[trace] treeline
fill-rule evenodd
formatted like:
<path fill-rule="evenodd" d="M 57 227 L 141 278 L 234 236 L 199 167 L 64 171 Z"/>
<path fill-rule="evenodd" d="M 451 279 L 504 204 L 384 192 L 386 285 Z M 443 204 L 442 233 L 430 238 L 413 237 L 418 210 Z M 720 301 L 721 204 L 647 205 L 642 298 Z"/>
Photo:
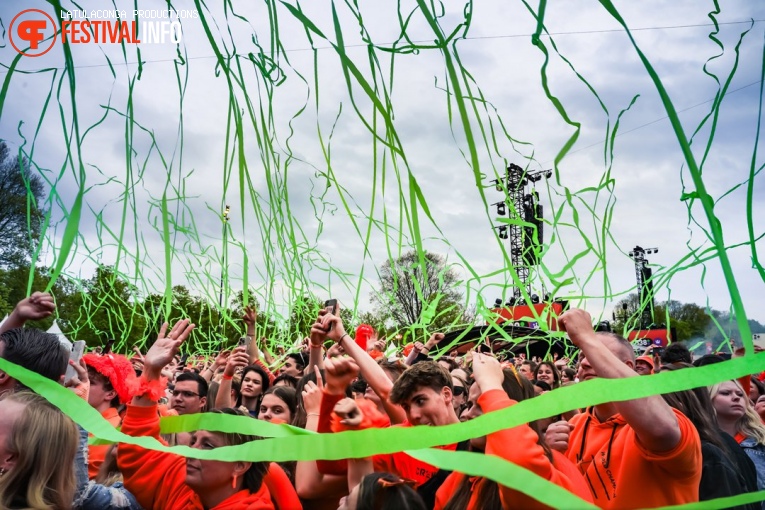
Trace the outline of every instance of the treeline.
<path fill-rule="evenodd" d="M 708 312 L 706 308 L 694 303 L 684 303 L 674 300 L 670 300 L 658 303 L 654 306 L 653 319 L 655 325 L 668 325 L 674 329 L 677 337 L 675 340 L 686 342 L 691 349 L 701 352 L 709 342 L 715 350 L 721 349 L 727 351 L 729 347 L 728 342 L 731 338 L 737 346 L 742 346 L 741 334 L 736 320 L 736 316 L 729 312 L 712 309 Z M 641 303 L 637 294 L 632 294 L 615 305 L 615 315 L 614 330 L 619 333 L 623 333 L 625 323 L 634 325 L 639 319 Z M 754 319 L 749 319 L 748 323 L 753 334 L 760 333 L 765 333 L 765 326 Z"/>

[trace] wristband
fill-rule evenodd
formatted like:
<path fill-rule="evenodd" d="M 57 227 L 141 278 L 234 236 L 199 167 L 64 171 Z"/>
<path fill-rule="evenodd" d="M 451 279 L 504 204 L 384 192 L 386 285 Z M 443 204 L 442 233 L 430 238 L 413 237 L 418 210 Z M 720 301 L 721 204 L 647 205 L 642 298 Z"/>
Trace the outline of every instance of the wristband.
<path fill-rule="evenodd" d="M 167 385 L 167 378 L 165 377 L 149 381 L 143 374 L 138 380 L 138 387 L 135 396 L 141 397 L 145 397 L 155 402 L 157 402 L 160 398 L 164 397 L 165 390 Z"/>
<path fill-rule="evenodd" d="M 307 413 L 306 417 L 313 416 L 318 416 L 316 417 L 320 416 L 319 413 Z"/>
<path fill-rule="evenodd" d="M 352 342 L 353 340 L 348 333 L 346 333 L 340 338 L 340 342 L 341 341 L 347 336 Z"/>
<path fill-rule="evenodd" d="M 233 379 L 233 375 L 228 375 L 224 373 L 222 377 L 223 380 L 231 380 Z"/>

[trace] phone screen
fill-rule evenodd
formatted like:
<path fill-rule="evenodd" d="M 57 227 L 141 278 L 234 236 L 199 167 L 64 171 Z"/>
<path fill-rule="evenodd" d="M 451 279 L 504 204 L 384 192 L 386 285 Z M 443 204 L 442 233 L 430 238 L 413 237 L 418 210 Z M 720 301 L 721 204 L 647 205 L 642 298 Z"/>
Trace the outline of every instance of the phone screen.
<path fill-rule="evenodd" d="M 337 300 L 335 299 L 330 299 L 326 301 L 325 300 L 324 306 L 325 310 L 329 313 L 333 315 L 337 315 Z M 330 324 L 328 331 L 332 331 L 332 325 Z"/>
<path fill-rule="evenodd" d="M 72 349 L 70 353 L 70 359 L 75 363 L 79 363 L 83 355 L 86 346 L 86 342 L 82 340 L 79 340 L 74 342 Z M 66 373 L 65 380 L 68 380 L 76 376 L 76 372 L 72 366 L 68 366 Z"/>
<path fill-rule="evenodd" d="M 325 302 L 324 307 L 327 312 L 332 313 L 330 314 L 336 315 L 337 311 L 337 300 L 335 299 L 330 299 L 326 301 Z"/>

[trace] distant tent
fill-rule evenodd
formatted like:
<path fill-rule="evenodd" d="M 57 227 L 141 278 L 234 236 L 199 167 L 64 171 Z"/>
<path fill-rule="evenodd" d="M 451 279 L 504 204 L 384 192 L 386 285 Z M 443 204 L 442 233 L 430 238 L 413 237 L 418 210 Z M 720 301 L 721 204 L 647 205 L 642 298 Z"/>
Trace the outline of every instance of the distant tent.
<path fill-rule="evenodd" d="M 71 350 L 73 345 L 71 341 L 65 336 L 57 324 L 58 323 L 54 320 L 53 324 L 47 331 L 47 333 L 54 334 L 58 336 L 60 342 Z"/>

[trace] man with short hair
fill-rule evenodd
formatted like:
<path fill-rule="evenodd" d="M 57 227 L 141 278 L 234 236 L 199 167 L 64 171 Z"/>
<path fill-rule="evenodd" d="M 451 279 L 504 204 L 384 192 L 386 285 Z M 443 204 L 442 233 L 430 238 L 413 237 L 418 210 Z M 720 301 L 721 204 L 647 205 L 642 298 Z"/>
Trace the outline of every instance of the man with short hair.
<path fill-rule="evenodd" d="M 23 328 L 24 323 L 29 320 L 38 320 L 43 319 L 51 315 L 55 309 L 55 305 L 50 294 L 35 292 L 31 296 L 20 301 L 0 328 L 0 357 L 8 361 L 21 366 L 51 380 L 62 382 L 68 365 L 69 351 L 59 340 L 57 336 L 32 328 Z M 19 389 L 22 385 L 3 371 L 0 371 L 0 394 Z"/>
<path fill-rule="evenodd" d="M 661 363 L 664 365 L 675 363 L 686 363 L 690 364 L 693 363 L 692 355 L 686 345 L 682 343 L 674 342 L 668 345 L 664 350 L 661 356 Z"/>
<path fill-rule="evenodd" d="M 587 480 L 597 506 L 607 509 L 622 508 L 647 508 L 677 505 L 698 501 L 702 462 L 699 435 L 692 423 L 681 412 L 670 407 L 659 394 L 635 400 L 619 402 L 608 402 L 591 407 L 571 420 L 571 424 L 561 421 L 550 425 L 546 433 L 547 445 L 564 452 L 577 466 Z M 623 337 L 610 333 L 595 333 L 590 315 L 584 310 L 570 309 L 558 319 L 559 328 L 567 333 L 572 343 L 582 350 L 578 379 L 582 382 L 597 378 L 617 379 L 638 376 L 634 369 L 636 360 L 631 344 Z M 645 480 L 657 481 L 646 488 Z"/>
<path fill-rule="evenodd" d="M 537 365 L 536 363 L 530 360 L 524 360 L 518 369 L 518 372 L 525 377 L 530 381 L 534 381 L 534 373 L 536 369 Z"/>
<path fill-rule="evenodd" d="M 399 426 L 429 425 L 434 426 L 446 425 L 460 422 L 452 404 L 453 395 L 452 378 L 446 370 L 434 361 L 423 361 L 407 369 L 395 382 L 389 396 L 389 401 L 404 408 L 407 420 Z M 435 502 L 435 494 L 450 472 L 433 466 L 414 458 L 403 452 L 377 455 L 372 457 L 375 472 L 390 472 L 415 482 L 417 491 L 425 502 L 428 508 L 432 508 Z M 350 358 L 338 357 L 325 361 L 325 383 L 319 419 L 320 424 L 330 422 L 332 410 L 339 413 L 336 404 L 345 398 L 345 389 L 358 373 L 358 365 Z M 469 441 L 458 444 L 445 445 L 438 448 L 452 450 L 467 450 Z M 342 402 L 348 406 L 348 414 L 362 413 L 350 398 Z M 328 463 L 319 462 L 319 471 L 325 473 L 332 472 L 324 468 Z M 342 323 L 336 321 L 333 328 L 342 328 Z"/>
<path fill-rule="evenodd" d="M 208 389 L 208 382 L 201 376 L 193 372 L 185 372 L 180 374 L 176 377 L 174 387 L 170 401 L 170 407 L 178 413 L 178 415 L 195 414 L 203 412 L 205 406 Z"/>
<path fill-rule="evenodd" d="M 636 358 L 635 365 L 635 371 L 640 375 L 650 375 L 654 373 L 654 361 L 652 357 L 647 355 L 643 355 Z"/>
<path fill-rule="evenodd" d="M 283 366 L 281 368 L 279 372 L 280 375 L 284 374 L 289 375 L 298 379 L 304 375 L 304 369 L 308 362 L 306 355 L 302 352 L 293 352 L 288 355 Z"/>

